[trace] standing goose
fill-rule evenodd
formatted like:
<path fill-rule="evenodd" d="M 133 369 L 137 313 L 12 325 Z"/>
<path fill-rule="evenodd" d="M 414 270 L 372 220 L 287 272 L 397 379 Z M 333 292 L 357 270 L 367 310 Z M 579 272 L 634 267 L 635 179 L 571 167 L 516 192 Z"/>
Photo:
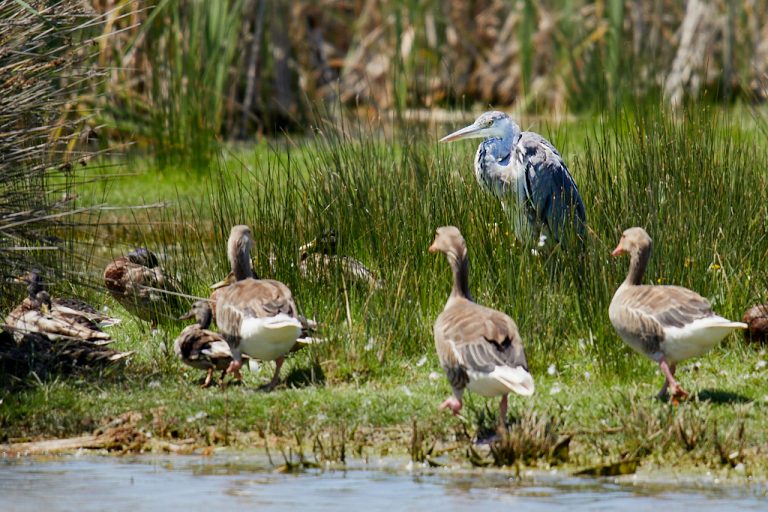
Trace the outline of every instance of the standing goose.
<path fill-rule="evenodd" d="M 191 367 L 208 371 L 202 387 L 208 387 L 211 383 L 213 371 L 218 370 L 222 371 L 220 382 L 223 386 L 225 373 L 232 360 L 231 352 L 228 345 L 223 336 L 218 333 L 208 330 L 212 320 L 212 314 L 211 309 L 207 301 L 201 300 L 194 303 L 191 310 L 180 318 L 180 320 L 195 318 L 196 323 L 183 329 L 174 342 L 174 352 L 181 361 Z M 239 373 L 235 373 L 236 377 L 240 379 Z"/>
<path fill-rule="evenodd" d="M 253 278 L 250 256 L 252 238 L 249 226 L 237 225 L 232 228 L 228 242 L 228 256 L 236 282 L 222 289 L 217 298 L 216 322 L 230 347 L 233 359 L 227 372 L 235 372 L 242 367 L 242 354 L 261 360 L 275 360 L 276 367 L 273 379 L 263 388 L 270 391 L 278 384 L 280 371 L 286 353 L 290 352 L 301 332 L 302 326 L 297 318 L 296 307 L 290 290 L 283 283 L 273 280 L 258 280 Z"/>
<path fill-rule="evenodd" d="M 291 351 L 292 352 L 299 350 L 309 345 L 315 344 L 324 340 L 313 337 L 318 329 L 318 324 L 316 320 L 297 314 L 296 317 L 301 324 L 302 330 L 300 335 Z M 209 287 L 212 291 L 209 296 L 208 303 L 214 319 L 216 315 L 216 306 L 219 296 L 226 287 L 236 282 L 233 272 L 231 270 L 224 279 L 214 284 Z M 254 279 L 259 279 L 257 278 L 254 273 Z"/>
<path fill-rule="evenodd" d="M 171 318 L 170 310 L 177 306 L 178 298 L 162 291 L 178 292 L 178 286 L 170 277 L 166 275 L 160 266 L 156 255 L 145 248 L 136 248 L 125 256 L 116 259 L 107 265 L 104 274 L 105 285 L 113 297 L 127 310 L 141 319 L 151 322 L 151 328 L 155 330 L 160 320 Z"/>
<path fill-rule="evenodd" d="M 626 278 L 616 292 L 609 307 L 609 316 L 612 324 L 619 335 L 631 348 L 657 362 L 666 380 L 659 393 L 660 398 L 669 393 L 674 401 L 689 395 L 674 379 L 677 362 L 702 355 L 712 348 L 734 329 L 747 327 L 745 323 L 731 321 L 715 314 L 707 300 L 691 290 L 677 286 L 641 284 L 651 253 L 652 240 L 643 228 L 635 227 L 623 232 L 621 239 L 612 256 L 630 254 L 629 270 Z"/>
<path fill-rule="evenodd" d="M 469 293 L 468 278 L 468 259 L 465 241 L 458 229 L 452 226 L 438 228 L 429 252 L 441 252 L 445 254 L 453 272 L 453 287 L 443 311 L 438 317 L 434 325 L 434 337 L 438 357 L 452 387 L 453 395 L 440 404 L 440 408 L 449 408 L 456 416 L 462 407 L 462 397 L 465 387 L 485 397 L 502 396 L 500 406 L 500 422 L 506 422 L 508 392 L 514 392 L 527 397 L 534 393 L 534 381 L 528 370 L 522 342 L 515 322 L 504 313 L 474 303 Z"/>

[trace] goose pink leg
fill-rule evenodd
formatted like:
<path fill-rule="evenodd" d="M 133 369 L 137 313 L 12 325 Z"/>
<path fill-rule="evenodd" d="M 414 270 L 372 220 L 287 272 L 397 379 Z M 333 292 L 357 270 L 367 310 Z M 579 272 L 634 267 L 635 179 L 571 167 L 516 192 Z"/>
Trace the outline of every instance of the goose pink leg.
<path fill-rule="evenodd" d="M 442 403 L 439 407 L 441 410 L 446 408 L 450 409 L 454 416 L 458 415 L 463 405 L 461 401 L 455 397 L 451 396 Z"/>
<path fill-rule="evenodd" d="M 664 397 L 668 392 L 673 403 L 678 403 L 680 399 L 686 399 L 689 395 L 677 382 L 674 377 L 674 374 L 676 370 L 676 364 L 669 365 L 665 359 L 661 359 L 659 363 L 660 368 L 666 379 L 659 393 L 659 397 Z"/>
<path fill-rule="evenodd" d="M 260 388 L 261 390 L 266 391 L 271 391 L 276 387 L 279 382 L 279 376 L 281 368 L 284 362 L 284 357 L 280 357 L 275 361 L 276 367 L 274 375 L 271 381 L 265 385 Z"/>
<path fill-rule="evenodd" d="M 508 395 L 504 394 L 500 402 L 500 423 L 505 426 L 507 421 L 508 403 Z"/>

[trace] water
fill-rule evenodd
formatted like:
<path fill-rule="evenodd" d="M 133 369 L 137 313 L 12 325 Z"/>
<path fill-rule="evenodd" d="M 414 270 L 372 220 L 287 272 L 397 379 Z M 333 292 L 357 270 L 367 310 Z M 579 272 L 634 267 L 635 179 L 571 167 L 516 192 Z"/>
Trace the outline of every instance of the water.
<path fill-rule="evenodd" d="M 354 464 L 343 470 L 311 470 L 296 474 L 278 473 L 260 456 L 226 454 L 211 457 L 146 455 L 126 457 L 74 456 L 43 459 L 0 459 L 0 508 L 3 512 L 74 511 L 167 511 L 174 507 L 187 507 L 191 510 L 203 510 L 207 507 L 245 506 L 249 509 L 284 511 L 304 510 L 311 511 L 351 510 L 380 511 L 424 511 L 432 508 L 443 512 L 481 507 L 486 511 L 603 510 L 694 510 L 698 512 L 730 510 L 767 510 L 766 484 L 724 484 L 713 478 L 688 479 L 659 476 L 654 480 L 625 477 L 618 479 L 577 478 L 553 473 L 536 473 L 516 479 L 509 472 L 432 469 L 409 470 L 403 461 L 387 460 L 372 464 Z"/>

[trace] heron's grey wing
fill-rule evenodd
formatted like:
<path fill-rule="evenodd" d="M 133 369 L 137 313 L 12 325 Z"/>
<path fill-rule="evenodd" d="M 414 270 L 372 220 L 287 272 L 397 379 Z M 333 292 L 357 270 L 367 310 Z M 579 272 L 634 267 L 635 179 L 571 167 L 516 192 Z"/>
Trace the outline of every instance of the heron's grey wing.
<path fill-rule="evenodd" d="M 531 221 L 537 225 L 544 225 L 555 240 L 559 241 L 562 237 L 564 229 L 573 229 L 575 233 L 583 238 L 586 225 L 586 216 L 585 209 L 576 184 L 556 148 L 547 140 L 534 132 L 523 132 L 515 148 L 516 156 L 525 166 L 525 178 L 529 207 L 528 214 Z"/>

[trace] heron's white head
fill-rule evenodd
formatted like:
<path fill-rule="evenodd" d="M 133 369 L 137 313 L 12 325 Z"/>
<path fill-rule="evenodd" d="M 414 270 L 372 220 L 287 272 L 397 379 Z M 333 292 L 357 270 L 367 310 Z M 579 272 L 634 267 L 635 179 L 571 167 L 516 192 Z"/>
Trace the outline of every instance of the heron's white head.
<path fill-rule="evenodd" d="M 471 138 L 497 138 L 501 139 L 510 138 L 514 138 L 520 131 L 519 126 L 511 120 L 506 113 L 498 111 L 490 111 L 482 114 L 477 118 L 473 124 L 452 133 L 440 139 L 440 142 L 449 142 L 462 139 Z"/>

